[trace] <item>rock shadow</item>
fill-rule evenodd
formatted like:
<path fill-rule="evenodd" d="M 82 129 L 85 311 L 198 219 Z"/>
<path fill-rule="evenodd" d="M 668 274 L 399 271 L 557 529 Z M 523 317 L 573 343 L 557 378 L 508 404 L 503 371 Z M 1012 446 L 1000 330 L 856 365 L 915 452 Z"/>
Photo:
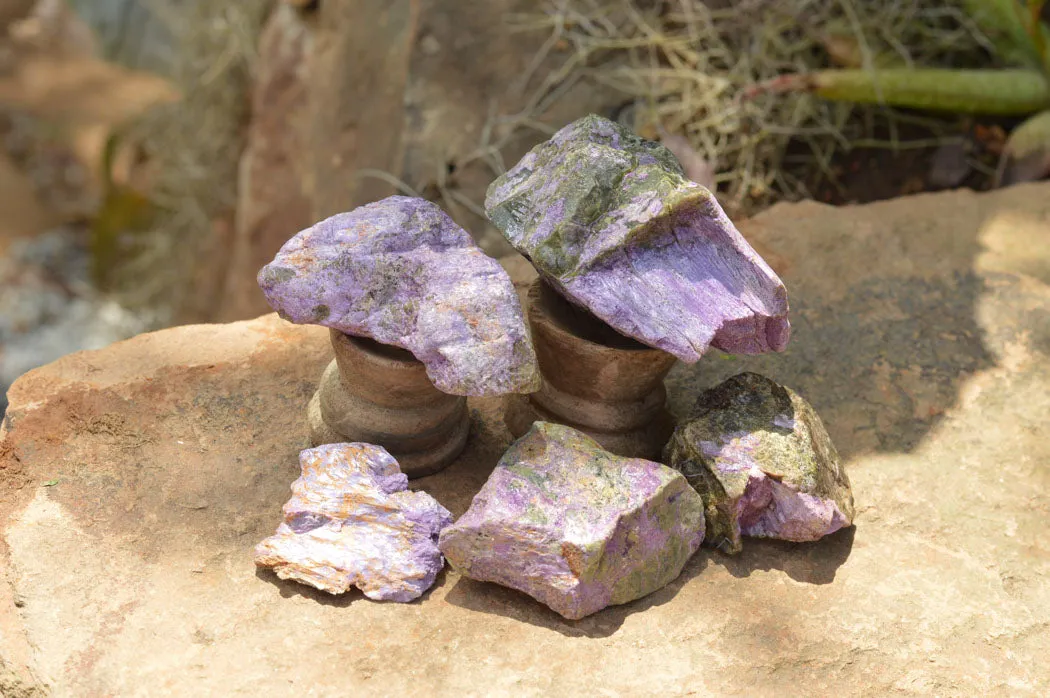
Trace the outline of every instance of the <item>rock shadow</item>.
<path fill-rule="evenodd" d="M 605 638 L 615 634 L 623 624 L 627 617 L 667 603 L 691 580 L 702 573 L 707 564 L 707 556 L 699 553 L 691 558 L 677 578 L 660 589 L 642 598 L 622 605 L 612 606 L 579 620 L 568 620 L 526 594 L 494 583 L 476 581 L 462 576 L 444 598 L 448 603 L 468 610 L 500 616 L 550 630 L 567 637 Z"/>
<path fill-rule="evenodd" d="M 843 265 L 857 268 L 856 280 L 833 285 L 813 277 L 812 265 L 804 260 L 797 270 L 790 266 L 782 277 L 790 292 L 792 339 L 784 353 L 755 356 L 729 356 L 713 350 L 693 366 L 677 365 L 667 380 L 670 409 L 680 420 L 694 414 L 696 395 L 732 376 L 748 370 L 767 376 L 801 394 L 820 414 L 842 458 L 847 462 L 859 454 L 875 452 L 911 452 L 957 402 L 959 390 L 970 376 L 995 366 L 995 358 L 975 317 L 977 304 L 988 288 L 985 279 L 971 268 L 980 247 L 975 237 L 955 241 L 953 267 L 935 274 L 905 273 L 908 262 L 879 254 L 877 259 L 849 260 L 849 243 L 842 243 Z M 887 246 L 899 243 L 897 234 L 887 236 Z"/>
<path fill-rule="evenodd" d="M 315 602 L 320 605 L 341 608 L 346 608 L 359 601 L 366 601 L 370 603 L 389 603 L 396 604 L 402 602 L 373 600 L 366 597 L 359 589 L 352 587 L 344 593 L 336 595 L 315 588 L 304 583 L 279 578 L 273 570 L 264 568 L 257 568 L 255 574 L 256 578 L 275 587 L 282 598 L 302 597 Z M 444 586 L 447 580 L 447 566 L 439 572 L 432 586 L 418 598 L 408 603 L 422 603 L 428 600 L 433 593 Z"/>
<path fill-rule="evenodd" d="M 280 579 L 271 569 L 257 568 L 255 576 L 262 581 L 270 584 L 276 588 L 282 598 L 302 597 L 313 601 L 321 605 L 342 608 L 349 607 L 353 602 L 366 598 L 359 590 L 352 588 L 343 594 L 335 595 L 293 580 Z"/>
<path fill-rule="evenodd" d="M 471 398 L 471 432 L 463 453 L 447 468 L 433 475 L 409 481 L 409 489 L 426 492 L 435 498 L 457 518 L 467 511 L 474 497 L 484 484 L 513 439 L 503 424 L 501 410 L 502 398 Z"/>
<path fill-rule="evenodd" d="M 723 567 L 735 578 L 746 578 L 756 571 L 781 571 L 797 582 L 816 585 L 825 585 L 834 582 L 838 569 L 848 560 L 855 539 L 856 527 L 850 526 L 815 542 L 801 543 L 755 538 L 744 538 L 742 551 L 736 555 L 729 555 L 706 547 L 701 553 L 712 564 Z"/>

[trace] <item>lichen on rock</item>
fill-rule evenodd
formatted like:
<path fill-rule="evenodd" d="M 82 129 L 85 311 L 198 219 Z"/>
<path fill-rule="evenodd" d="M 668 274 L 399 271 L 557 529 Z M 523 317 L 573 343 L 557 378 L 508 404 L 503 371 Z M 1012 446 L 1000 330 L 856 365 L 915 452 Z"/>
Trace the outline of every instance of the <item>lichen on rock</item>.
<path fill-rule="evenodd" d="M 402 474 L 396 461 L 381 447 L 360 443 L 339 443 L 303 450 L 300 455 L 301 477 L 292 484 L 293 497 L 283 506 L 284 519 L 274 535 L 261 542 L 255 549 L 256 566 L 273 569 L 278 577 L 304 583 L 333 594 L 340 594 L 355 586 L 371 599 L 408 602 L 422 595 L 432 584 L 445 563 L 437 545 L 438 533 L 453 520 L 451 514 L 427 493 L 408 491 L 406 475 Z"/>
<path fill-rule="evenodd" d="M 406 349 L 426 366 L 428 375 L 438 389 L 450 394 L 477 396 L 536 391 L 540 384 L 539 372 L 519 300 L 511 281 L 500 263 L 484 254 L 470 236 L 436 205 L 419 198 L 393 196 L 326 219 L 299 233 L 283 246 L 272 262 L 261 269 L 257 279 L 269 303 L 284 318 L 295 323 L 323 325 L 347 333 Z"/>
<path fill-rule="evenodd" d="M 465 515 L 441 533 L 440 547 L 452 566 L 473 579 L 495 582 L 525 592 L 567 618 L 579 619 L 610 605 L 627 603 L 653 592 L 675 579 L 704 537 L 703 502 L 678 472 L 652 461 L 616 456 L 582 433 L 562 425 L 538 422 L 506 452 Z"/>
<path fill-rule="evenodd" d="M 621 333 L 689 362 L 697 361 L 711 345 L 731 353 L 750 354 L 784 350 L 790 334 L 786 291 L 780 279 L 739 233 L 708 189 L 686 179 L 674 155 L 660 144 L 640 138 L 618 124 L 593 115 L 574 121 L 524 156 L 520 162 L 490 185 L 485 204 L 489 217 L 511 242 L 563 296 L 593 313 Z"/>
<path fill-rule="evenodd" d="M 732 554 L 742 548 L 741 536 L 765 537 L 800 542 L 813 541 L 852 524 L 855 508 L 849 479 L 823 424 L 811 405 L 794 392 L 756 373 L 741 373 L 698 396 L 696 417 L 679 425 L 665 449 L 664 462 L 681 472 L 704 499 L 708 543 Z"/>

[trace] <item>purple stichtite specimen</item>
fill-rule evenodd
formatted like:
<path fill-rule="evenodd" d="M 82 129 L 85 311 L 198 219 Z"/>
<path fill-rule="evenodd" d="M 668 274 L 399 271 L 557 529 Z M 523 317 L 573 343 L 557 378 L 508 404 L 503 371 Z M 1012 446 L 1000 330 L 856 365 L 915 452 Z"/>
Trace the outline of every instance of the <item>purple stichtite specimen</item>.
<path fill-rule="evenodd" d="M 784 284 L 734 227 L 710 191 L 686 179 L 679 163 L 666 147 L 639 137 L 615 123 L 592 115 L 570 124 L 527 154 L 519 163 L 490 186 L 485 204 L 489 216 L 518 251 L 530 259 L 545 279 L 566 298 L 590 311 L 621 333 L 668 352 L 687 362 L 696 362 L 711 345 L 730 353 L 749 354 L 783 350 L 789 341 L 788 304 Z"/>
<path fill-rule="evenodd" d="M 371 599 L 409 602 L 428 590 L 445 563 L 436 543 L 441 530 L 452 522 L 452 515 L 427 493 L 407 491 L 407 477 L 401 473 L 398 464 L 383 448 L 363 443 L 339 443 L 307 449 L 300 453 L 301 477 L 292 484 L 293 497 L 283 506 L 284 519 L 274 535 L 259 543 L 255 550 L 255 562 L 258 567 L 272 568 L 279 577 L 304 583 L 333 594 L 343 593 L 354 585 Z"/>
<path fill-rule="evenodd" d="M 664 462 L 682 472 L 705 500 L 708 543 L 733 554 L 741 549 L 741 536 L 767 537 L 799 542 L 814 541 L 852 524 L 854 505 L 850 482 L 820 418 L 810 405 L 794 392 L 759 374 L 742 373 L 703 393 L 697 401 L 698 416 L 679 425 L 666 448 Z"/>
<path fill-rule="evenodd" d="M 433 203 L 417 198 L 394 196 L 321 221 L 293 237 L 259 273 L 258 281 L 270 305 L 284 318 L 300 324 L 318 324 L 408 350 L 424 364 L 434 385 L 445 393 L 470 396 L 534 392 L 540 385 L 539 371 L 518 298 L 509 276 L 497 261 L 485 255 L 463 229 Z"/>
<path fill-rule="evenodd" d="M 610 605 L 626 603 L 652 593 L 677 577 L 704 537 L 703 501 L 678 472 L 657 463 L 640 459 L 623 458 L 603 450 L 596 441 L 567 426 L 538 422 L 506 452 L 465 515 L 441 533 L 440 547 L 452 566 L 473 579 L 495 582 L 525 592 L 568 619 L 579 619 Z"/>

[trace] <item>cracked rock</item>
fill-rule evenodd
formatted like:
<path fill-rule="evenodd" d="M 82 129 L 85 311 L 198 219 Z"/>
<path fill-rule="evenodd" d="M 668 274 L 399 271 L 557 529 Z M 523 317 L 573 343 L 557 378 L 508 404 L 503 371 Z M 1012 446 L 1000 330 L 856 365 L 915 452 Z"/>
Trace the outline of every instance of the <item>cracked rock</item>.
<path fill-rule="evenodd" d="M 824 426 L 814 409 L 794 392 L 757 373 L 742 373 L 699 395 L 696 417 L 678 427 L 665 449 L 665 462 L 682 473 L 705 500 L 708 543 L 732 554 L 741 550 L 741 536 L 766 537 L 798 542 L 815 541 L 853 523 L 854 503 L 849 479 Z"/>
<path fill-rule="evenodd" d="M 517 165 L 489 186 L 485 211 L 504 235 L 564 297 L 594 314 L 621 333 L 668 352 L 686 362 L 696 362 L 710 346 L 735 354 L 753 354 L 784 350 L 789 340 L 788 303 L 784 284 L 740 234 L 707 188 L 686 179 L 680 164 L 665 146 L 643 139 L 611 121 L 592 115 L 573 122 L 528 153 Z"/>
<path fill-rule="evenodd" d="M 272 569 L 281 579 L 291 579 L 337 595 L 355 586 L 371 599 L 408 602 L 422 595 L 432 584 L 445 563 L 437 546 L 438 533 L 453 520 L 451 514 L 427 493 L 408 491 L 406 475 L 402 474 L 396 461 L 381 447 L 360 443 L 341 443 L 306 449 L 300 453 L 301 477 L 292 484 L 293 497 L 283 506 L 284 519 L 274 535 L 261 542 L 255 549 L 256 566 Z"/>
<path fill-rule="evenodd" d="M 439 390 L 450 394 L 475 396 L 533 392 L 540 388 L 539 370 L 518 297 L 509 276 L 497 261 L 485 255 L 464 230 L 434 204 L 419 198 L 393 196 L 322 221 L 294 236 L 259 273 L 258 280 L 270 305 L 285 319 L 302 324 L 318 324 L 406 349 L 426 366 L 428 376 Z"/>
<path fill-rule="evenodd" d="M 440 548 L 453 566 L 472 579 L 495 582 L 525 592 L 568 619 L 579 619 L 613 604 L 623 604 L 652 593 L 675 579 L 704 537 L 703 501 L 677 471 L 647 460 L 620 457 L 603 450 L 596 441 L 569 427 L 538 421 L 528 433 L 509 448 L 467 512 L 440 536 Z"/>

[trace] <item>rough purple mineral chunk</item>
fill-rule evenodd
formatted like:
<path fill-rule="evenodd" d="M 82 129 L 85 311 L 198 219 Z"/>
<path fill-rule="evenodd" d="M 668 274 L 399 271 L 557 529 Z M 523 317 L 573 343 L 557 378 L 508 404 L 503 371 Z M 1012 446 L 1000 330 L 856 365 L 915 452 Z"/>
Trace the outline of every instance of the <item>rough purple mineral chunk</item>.
<path fill-rule="evenodd" d="M 452 515 L 427 493 L 407 491 L 407 477 L 401 473 L 397 462 L 383 448 L 363 443 L 340 443 L 305 450 L 300 453 L 301 477 L 292 484 L 293 497 L 283 506 L 284 519 L 274 535 L 261 542 L 255 549 L 255 565 L 273 569 L 280 578 L 295 580 L 336 595 L 356 586 L 372 599 L 406 602 L 421 596 L 432 584 L 445 563 L 436 543 L 441 530 L 452 522 Z"/>
<path fill-rule="evenodd" d="M 429 378 L 443 392 L 460 395 L 494 395 L 538 390 L 541 381 L 518 297 L 510 279 L 499 263 L 482 252 L 467 233 L 436 205 L 418 198 L 394 196 L 321 221 L 293 237 L 259 273 L 258 281 L 267 299 L 282 317 L 296 323 L 324 325 L 351 335 L 369 337 L 381 343 L 406 348 L 425 364 Z"/>
<path fill-rule="evenodd" d="M 767 537 L 799 542 L 813 541 L 852 524 L 854 505 L 849 479 L 823 424 L 813 408 L 796 393 L 763 376 L 744 372 L 701 394 L 697 402 L 698 416 L 678 427 L 665 450 L 665 462 L 682 472 L 705 500 L 708 543 L 732 553 L 741 550 L 741 536 Z"/>
<path fill-rule="evenodd" d="M 677 577 L 704 537 L 703 502 L 678 472 L 648 460 L 623 458 L 602 450 L 596 441 L 567 426 L 538 422 L 506 452 L 465 515 L 441 533 L 440 548 L 452 565 L 470 578 L 494 582 L 526 592 L 568 619 L 580 619 L 609 605 L 626 603 L 657 590 Z"/>
<path fill-rule="evenodd" d="M 640 138 L 616 123 L 591 115 L 570 124 L 526 155 L 517 165 L 490 185 L 486 200 L 487 214 L 519 252 L 530 258 L 543 276 L 568 299 L 589 310 L 621 333 L 670 353 L 687 362 L 695 362 L 712 345 L 727 352 L 745 354 L 783 350 L 789 341 L 788 304 L 784 284 L 735 228 L 709 190 L 685 179 L 680 164 L 666 147 Z"/>

